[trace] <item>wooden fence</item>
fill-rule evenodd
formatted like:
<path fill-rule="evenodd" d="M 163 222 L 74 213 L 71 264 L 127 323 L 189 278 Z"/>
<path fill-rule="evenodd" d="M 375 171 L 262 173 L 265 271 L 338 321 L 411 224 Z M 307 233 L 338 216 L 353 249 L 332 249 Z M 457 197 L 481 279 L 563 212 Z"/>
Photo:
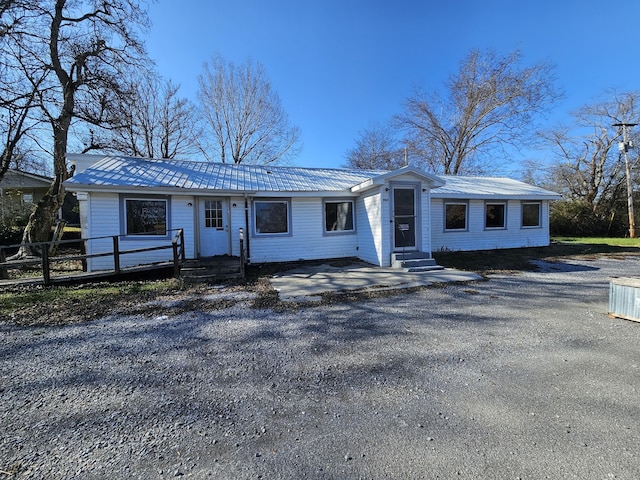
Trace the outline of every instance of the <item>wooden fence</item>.
<path fill-rule="evenodd" d="M 120 235 L 108 237 L 95 237 L 83 239 L 65 240 L 56 240 L 29 244 L 30 247 L 34 247 L 41 253 L 41 257 L 36 257 L 17 260 L 7 260 L 6 250 L 15 250 L 21 245 L 0 246 L 0 280 L 8 277 L 6 270 L 31 266 L 39 266 L 42 272 L 42 276 L 45 286 L 52 285 L 51 264 L 57 262 L 81 261 L 83 265 L 83 270 L 86 270 L 86 260 L 92 258 L 112 256 L 114 269 L 99 272 L 108 275 L 123 273 L 119 262 L 123 255 L 133 254 L 158 250 L 172 249 L 173 257 L 172 261 L 174 276 L 179 277 L 182 263 L 185 259 L 184 233 L 182 229 L 170 230 L 175 233 L 170 244 L 151 247 L 124 250 L 120 250 Z M 111 251 L 86 255 L 84 246 L 86 241 L 103 239 L 111 237 L 113 247 Z M 83 248 L 79 254 L 57 256 L 49 254 L 55 249 L 59 249 L 62 245 L 81 244 Z M 150 266 L 154 264 L 146 264 Z"/>

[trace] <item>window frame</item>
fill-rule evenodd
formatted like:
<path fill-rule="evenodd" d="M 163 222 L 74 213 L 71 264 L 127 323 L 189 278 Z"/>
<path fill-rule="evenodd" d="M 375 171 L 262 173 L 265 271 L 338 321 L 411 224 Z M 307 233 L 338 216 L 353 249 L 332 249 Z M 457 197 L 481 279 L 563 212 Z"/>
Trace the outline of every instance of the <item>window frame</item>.
<path fill-rule="evenodd" d="M 171 215 L 170 213 L 171 207 L 170 197 L 166 196 L 136 195 L 121 195 L 120 198 L 121 222 L 121 232 L 123 239 L 129 240 L 144 239 L 163 239 L 170 238 L 171 234 L 171 227 L 170 223 Z M 143 233 L 137 234 L 128 232 L 128 212 L 127 203 L 128 201 L 159 202 L 163 202 L 165 206 L 165 234 Z"/>
<path fill-rule="evenodd" d="M 538 229 L 542 228 L 542 201 L 521 201 L 521 229 Z M 538 208 L 538 221 L 537 225 L 524 225 L 525 216 L 524 215 L 524 211 L 525 205 L 536 205 Z"/>
<path fill-rule="evenodd" d="M 485 201 L 484 208 L 484 226 L 485 230 L 507 230 L 507 201 Z M 503 210 L 502 221 L 502 226 L 489 226 L 487 221 L 488 219 L 488 208 L 491 206 L 502 206 Z"/>
<path fill-rule="evenodd" d="M 216 231 L 220 231 L 224 230 L 224 209 L 223 200 L 214 198 L 209 198 L 204 200 L 204 207 L 203 205 L 204 213 L 204 229 L 215 229 Z M 216 208 L 207 208 L 208 202 L 216 202 Z M 218 215 L 208 217 L 208 212 L 216 212 L 220 214 Z M 214 220 L 220 225 L 213 225 Z"/>
<path fill-rule="evenodd" d="M 252 200 L 252 218 L 253 222 L 252 231 L 252 236 L 257 237 L 285 237 L 292 236 L 292 223 L 291 198 L 256 198 Z M 263 203 L 285 204 L 286 208 L 286 217 L 287 232 L 258 232 L 258 221 L 257 217 L 258 211 L 257 205 Z"/>
<path fill-rule="evenodd" d="M 356 218 L 356 203 L 354 198 L 327 198 L 322 200 L 322 223 L 323 235 L 327 236 L 346 235 L 352 235 L 357 233 Z M 346 203 L 351 203 L 351 217 L 352 227 L 351 229 L 337 230 L 327 230 L 327 205 L 332 204 L 343 204 Z"/>
<path fill-rule="evenodd" d="M 443 214 L 444 218 L 443 223 L 443 227 L 444 232 L 465 232 L 469 231 L 469 201 L 453 200 L 444 200 L 444 209 Z M 465 224 L 463 228 L 447 228 L 447 207 L 451 205 L 464 206 L 465 211 L 464 214 L 464 222 Z"/>

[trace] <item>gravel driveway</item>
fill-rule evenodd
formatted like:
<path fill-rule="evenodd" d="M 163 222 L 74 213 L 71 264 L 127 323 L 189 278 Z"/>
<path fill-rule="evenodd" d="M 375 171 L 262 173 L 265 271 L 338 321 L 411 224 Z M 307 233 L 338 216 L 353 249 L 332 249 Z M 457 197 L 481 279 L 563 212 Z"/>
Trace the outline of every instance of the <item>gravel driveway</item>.
<path fill-rule="evenodd" d="M 609 276 L 639 274 L 640 258 L 575 260 L 562 264 L 544 264 L 541 272 L 493 276 L 489 281 L 432 288 L 380 298 L 274 312 L 251 309 L 246 295 L 234 307 L 219 311 L 197 311 L 176 316 L 120 317 L 61 327 L 26 328 L 0 323 L 0 478 L 87 479 L 173 478 L 272 479 L 417 479 L 421 478 L 512 479 L 640 479 L 640 323 L 607 317 Z"/>

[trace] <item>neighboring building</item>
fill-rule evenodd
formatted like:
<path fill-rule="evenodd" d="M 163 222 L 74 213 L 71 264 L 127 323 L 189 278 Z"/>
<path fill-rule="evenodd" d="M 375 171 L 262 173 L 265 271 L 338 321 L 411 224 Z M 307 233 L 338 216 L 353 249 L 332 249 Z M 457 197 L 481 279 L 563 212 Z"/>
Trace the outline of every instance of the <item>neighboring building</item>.
<path fill-rule="evenodd" d="M 461 250 L 549 245 L 548 211 L 550 201 L 561 197 L 553 192 L 508 179 L 439 177 L 409 166 L 391 172 L 344 169 L 330 169 L 143 159 L 119 156 L 68 155 L 76 167 L 76 174 L 65 183 L 66 188 L 76 194 L 80 208 L 80 220 L 83 238 L 103 237 L 88 242 L 87 254 L 109 252 L 113 241 L 105 236 L 121 235 L 121 248 L 135 249 L 167 244 L 177 229 L 184 229 L 187 258 L 221 255 L 239 255 L 239 234 L 243 228 L 249 260 L 253 263 L 355 257 L 375 265 L 388 266 L 392 264 L 392 254 L 400 252 L 421 252 L 430 257 L 433 250 Z M 162 250 L 141 253 L 134 258 L 127 258 L 122 266 L 167 260 L 171 253 Z M 90 259 L 89 270 L 111 269 L 113 260 L 107 256 Z"/>
<path fill-rule="evenodd" d="M 0 225 L 11 226 L 25 226 L 29 217 L 35 206 L 48 191 L 51 186 L 53 179 L 48 177 L 12 169 L 8 169 L 0 182 Z M 78 204 L 74 196 L 67 193 L 62 207 L 58 214 L 58 218 L 63 218 L 68 224 L 75 225 L 79 224 Z"/>
<path fill-rule="evenodd" d="M 12 169 L 8 169 L 5 173 L 3 177 L 0 181 L 0 224 L 8 226 L 24 225 L 34 206 L 46 193 L 51 185 L 52 179 L 44 176 Z"/>

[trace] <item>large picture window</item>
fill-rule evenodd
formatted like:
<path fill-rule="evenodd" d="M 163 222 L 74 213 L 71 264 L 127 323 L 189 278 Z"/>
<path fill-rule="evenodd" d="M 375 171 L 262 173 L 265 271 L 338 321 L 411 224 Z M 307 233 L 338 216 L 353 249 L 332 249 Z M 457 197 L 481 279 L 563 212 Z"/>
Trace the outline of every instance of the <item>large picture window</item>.
<path fill-rule="evenodd" d="M 527 228 L 535 228 L 541 226 L 541 202 L 530 202 L 524 203 L 523 201 L 522 206 L 522 227 Z"/>
<path fill-rule="evenodd" d="M 285 200 L 255 200 L 254 205 L 255 229 L 255 235 L 284 234 L 289 234 L 289 202 Z"/>
<path fill-rule="evenodd" d="M 168 202 L 164 199 L 137 199 L 131 198 L 124 201 L 126 225 L 125 235 L 140 235 L 163 236 L 167 236 L 167 220 Z"/>
<path fill-rule="evenodd" d="M 452 230 L 467 230 L 467 203 L 454 202 L 449 202 L 445 204 L 445 230 L 449 231 Z"/>
<path fill-rule="evenodd" d="M 490 229 L 504 229 L 506 226 L 505 216 L 506 210 L 506 203 L 487 203 L 485 206 L 485 228 Z"/>
<path fill-rule="evenodd" d="M 354 202 L 350 200 L 344 201 L 324 201 L 324 208 L 325 232 L 327 233 L 340 232 L 352 232 L 355 230 L 354 213 Z"/>

